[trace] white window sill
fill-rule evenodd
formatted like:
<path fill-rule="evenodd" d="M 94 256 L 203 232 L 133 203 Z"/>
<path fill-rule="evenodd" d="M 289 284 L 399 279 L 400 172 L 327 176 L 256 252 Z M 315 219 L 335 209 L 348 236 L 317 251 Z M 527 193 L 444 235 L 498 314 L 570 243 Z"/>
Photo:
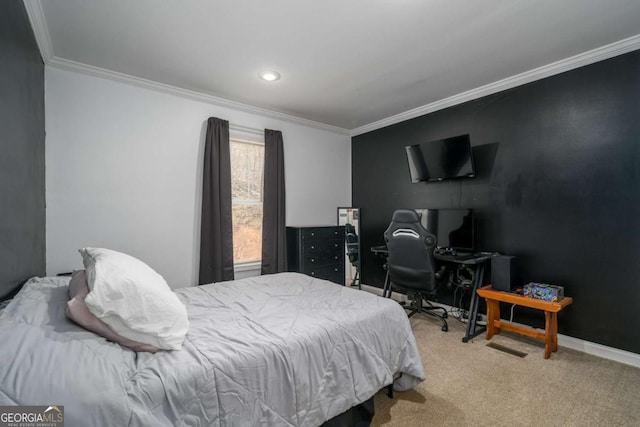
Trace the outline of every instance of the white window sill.
<path fill-rule="evenodd" d="M 241 272 L 258 270 L 258 272 L 261 268 L 261 262 L 262 261 L 259 260 L 255 261 L 251 261 L 236 263 L 234 265 L 234 271 L 237 272 Z"/>

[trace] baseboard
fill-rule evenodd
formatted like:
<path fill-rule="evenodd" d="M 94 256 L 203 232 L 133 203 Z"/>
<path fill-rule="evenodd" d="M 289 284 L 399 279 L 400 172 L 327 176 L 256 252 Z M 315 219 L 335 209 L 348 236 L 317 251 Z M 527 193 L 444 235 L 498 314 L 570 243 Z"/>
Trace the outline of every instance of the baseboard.
<path fill-rule="evenodd" d="M 615 348 L 565 335 L 558 334 L 558 345 L 599 357 L 632 366 L 640 368 L 640 354 L 635 353 Z M 377 287 L 362 284 L 362 290 L 370 292 L 382 296 L 382 289 Z M 406 295 L 392 291 L 392 299 L 399 301 L 407 301 Z M 445 304 L 433 303 L 437 305 L 444 307 L 449 311 L 454 308 Z"/>
<path fill-rule="evenodd" d="M 558 345 L 559 345 L 589 354 L 593 355 L 625 364 L 640 368 L 640 354 L 634 353 L 611 347 L 564 335 L 558 333 Z"/>

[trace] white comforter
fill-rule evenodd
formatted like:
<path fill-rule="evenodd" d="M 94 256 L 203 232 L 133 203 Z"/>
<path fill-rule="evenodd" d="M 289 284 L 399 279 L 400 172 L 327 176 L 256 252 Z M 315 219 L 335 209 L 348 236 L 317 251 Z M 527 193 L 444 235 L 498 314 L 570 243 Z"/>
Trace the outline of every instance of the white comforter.
<path fill-rule="evenodd" d="M 368 399 L 402 372 L 394 387 L 399 390 L 411 388 L 425 378 L 414 337 L 404 310 L 394 301 L 295 273 L 283 273 L 176 290 L 188 309 L 190 327 L 183 350 L 152 354 L 131 352 L 81 329 L 63 317 L 68 279 L 50 278 L 32 279 L 0 316 L 0 404 L 64 404 L 66 425 L 173 425 L 232 426 L 276 425 L 315 426 Z"/>

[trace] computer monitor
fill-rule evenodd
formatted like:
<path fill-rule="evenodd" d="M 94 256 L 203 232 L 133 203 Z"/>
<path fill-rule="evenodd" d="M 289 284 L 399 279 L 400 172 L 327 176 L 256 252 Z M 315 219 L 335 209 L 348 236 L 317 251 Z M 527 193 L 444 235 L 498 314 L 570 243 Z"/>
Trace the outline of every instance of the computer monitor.
<path fill-rule="evenodd" d="M 421 217 L 421 223 L 427 230 L 436 235 L 437 241 L 436 246 L 444 248 L 451 248 L 461 252 L 474 252 L 475 247 L 474 226 L 474 217 L 472 209 L 415 209 Z"/>

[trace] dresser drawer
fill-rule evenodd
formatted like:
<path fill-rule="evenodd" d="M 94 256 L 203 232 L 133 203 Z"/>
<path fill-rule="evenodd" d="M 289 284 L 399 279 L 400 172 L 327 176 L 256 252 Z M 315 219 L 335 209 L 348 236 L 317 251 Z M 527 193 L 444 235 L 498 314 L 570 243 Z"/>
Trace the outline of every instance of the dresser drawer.
<path fill-rule="evenodd" d="M 304 258 L 309 259 L 313 258 L 318 259 L 330 259 L 337 261 L 341 255 L 342 249 L 344 246 L 343 240 L 331 239 L 333 240 L 310 240 L 302 242 L 303 248 Z"/>
<path fill-rule="evenodd" d="M 326 239 L 330 239 L 343 238 L 344 231 L 344 227 L 312 227 L 301 229 L 301 236 L 303 240 L 316 239 L 322 240 Z"/>
<path fill-rule="evenodd" d="M 335 283 L 343 284 L 344 280 L 344 265 L 333 264 L 335 265 L 313 266 L 304 266 L 301 273 L 306 274 L 312 277 L 329 280 Z"/>
<path fill-rule="evenodd" d="M 328 253 L 330 254 L 322 254 L 321 256 L 305 253 L 303 257 L 302 263 L 306 266 L 313 266 L 330 265 L 337 264 L 344 259 L 340 255 L 334 254 Z"/>

